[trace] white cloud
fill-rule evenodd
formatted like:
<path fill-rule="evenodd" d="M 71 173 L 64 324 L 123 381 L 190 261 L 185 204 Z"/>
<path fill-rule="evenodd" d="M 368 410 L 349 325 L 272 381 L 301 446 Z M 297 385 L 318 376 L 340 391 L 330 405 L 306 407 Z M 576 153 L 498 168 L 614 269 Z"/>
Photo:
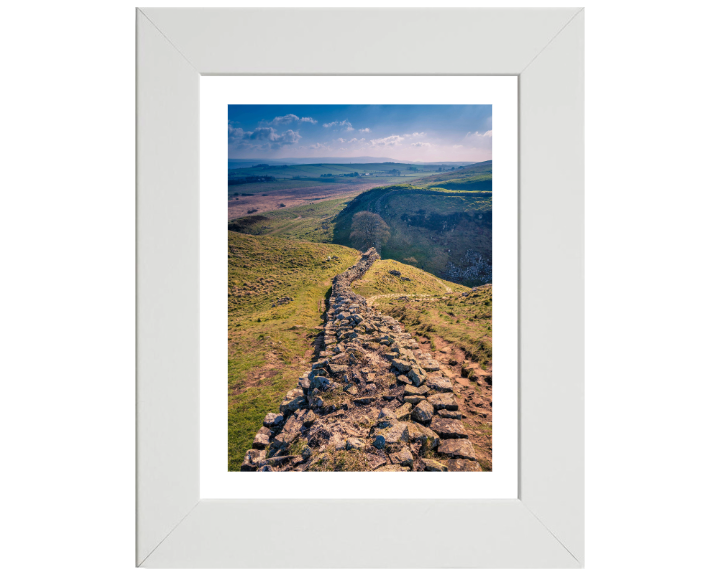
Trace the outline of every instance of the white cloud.
<path fill-rule="evenodd" d="M 287 114 L 287 115 L 275 117 L 274 119 L 268 122 L 266 121 L 261 122 L 261 124 L 278 125 L 289 124 L 295 122 L 301 123 L 305 122 L 314 124 L 318 121 L 310 117 L 303 117 L 301 118 L 294 114 Z"/>
<path fill-rule="evenodd" d="M 287 115 L 275 117 L 269 124 L 273 124 L 277 125 L 282 124 L 288 124 L 299 120 L 299 117 L 293 114 L 287 114 Z"/>
<path fill-rule="evenodd" d="M 395 146 L 405 139 L 403 136 L 396 135 L 392 135 L 387 137 L 378 139 L 373 139 L 369 141 L 372 146 Z"/>
<path fill-rule="evenodd" d="M 347 119 L 342 121 L 335 121 L 328 123 L 322 125 L 326 128 L 337 127 L 338 129 L 343 128 L 348 131 L 353 131 L 354 129 L 351 124 Z"/>
<path fill-rule="evenodd" d="M 492 130 L 489 130 L 483 133 L 482 133 L 478 131 L 474 132 L 475 133 L 468 132 L 465 137 L 468 138 L 474 138 L 478 139 L 485 138 L 492 138 Z"/>
<path fill-rule="evenodd" d="M 431 145 L 430 143 L 424 142 L 414 142 L 416 143 L 412 143 L 411 146 L 416 147 L 430 147 Z"/>
<path fill-rule="evenodd" d="M 342 144 L 343 143 L 346 141 L 342 138 L 338 138 L 336 141 Z"/>
<path fill-rule="evenodd" d="M 252 131 L 246 131 L 241 128 L 235 128 L 228 124 L 228 146 L 237 149 L 245 149 L 249 148 L 260 149 L 277 149 L 287 145 L 291 145 L 297 143 L 301 138 L 299 132 L 291 130 L 287 130 L 284 132 L 277 132 L 273 127 L 261 126 Z"/>
<path fill-rule="evenodd" d="M 355 138 L 353 138 L 346 143 L 351 144 L 360 144 L 365 142 L 365 138 L 359 138 L 361 139 Z"/>
<path fill-rule="evenodd" d="M 362 128 L 364 129 L 359 129 L 359 132 L 369 133 L 371 130 L 368 128 Z"/>
<path fill-rule="evenodd" d="M 406 138 L 421 137 L 427 136 L 426 135 L 426 133 L 424 132 L 415 132 L 411 134 L 406 134 L 402 135 Z"/>

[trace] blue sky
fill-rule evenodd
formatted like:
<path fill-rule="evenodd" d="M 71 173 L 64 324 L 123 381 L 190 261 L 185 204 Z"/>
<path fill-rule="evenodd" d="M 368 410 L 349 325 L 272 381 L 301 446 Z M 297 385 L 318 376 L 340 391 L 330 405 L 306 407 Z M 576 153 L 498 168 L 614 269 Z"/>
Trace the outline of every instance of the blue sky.
<path fill-rule="evenodd" d="M 388 157 L 402 161 L 455 161 L 460 162 L 488 160 L 492 158 L 492 107 L 487 105 L 229 105 L 228 110 L 228 155 L 229 159 L 242 158 L 343 157 L 364 156 Z"/>

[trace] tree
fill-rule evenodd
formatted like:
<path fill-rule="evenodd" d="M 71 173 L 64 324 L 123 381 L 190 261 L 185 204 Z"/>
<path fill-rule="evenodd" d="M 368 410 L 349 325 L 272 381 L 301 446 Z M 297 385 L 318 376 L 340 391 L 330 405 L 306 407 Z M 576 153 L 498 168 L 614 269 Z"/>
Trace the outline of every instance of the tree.
<path fill-rule="evenodd" d="M 354 247 L 362 251 L 367 251 L 370 247 L 374 247 L 380 253 L 381 246 L 389 239 L 390 233 L 390 229 L 383 219 L 377 214 L 367 211 L 362 211 L 355 214 L 352 221 L 350 238 Z"/>

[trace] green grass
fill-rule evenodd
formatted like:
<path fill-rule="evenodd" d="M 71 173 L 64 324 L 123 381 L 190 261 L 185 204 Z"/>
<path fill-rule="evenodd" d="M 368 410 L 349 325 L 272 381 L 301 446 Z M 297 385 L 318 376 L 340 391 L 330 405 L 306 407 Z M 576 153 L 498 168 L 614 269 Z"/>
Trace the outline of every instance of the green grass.
<path fill-rule="evenodd" d="M 416 186 L 427 187 L 436 187 L 454 190 L 466 190 L 470 191 L 479 190 L 484 190 L 491 191 L 492 175 L 492 161 L 488 161 L 470 165 L 454 171 L 425 176 L 413 181 L 412 184 Z"/>
<path fill-rule="evenodd" d="M 439 181 L 432 184 L 432 188 L 438 188 L 456 191 L 492 191 L 492 175 L 483 175 L 458 179 L 454 179 L 443 181 Z"/>
<path fill-rule="evenodd" d="M 423 336 L 432 340 L 435 335 L 461 348 L 485 369 L 492 367 L 492 286 L 486 286 L 475 292 L 470 292 L 467 297 L 455 293 L 432 300 L 426 299 L 416 303 L 411 300 L 379 299 L 374 302 L 374 307 L 383 313 L 394 317 L 403 323 L 406 329 L 415 336 Z"/>
<path fill-rule="evenodd" d="M 242 460 L 267 412 L 276 411 L 286 392 L 296 386 L 298 376 L 310 366 L 314 340 L 319 333 L 325 301 L 331 286 L 331 279 L 357 261 L 357 251 L 337 245 L 320 244 L 274 237 L 258 237 L 228 232 L 228 470 L 239 470 Z M 288 304 L 271 307 L 283 295 L 295 299 Z M 328 256 L 338 256 L 328 262 Z"/>
<path fill-rule="evenodd" d="M 284 238 L 299 239 L 314 242 L 331 242 L 334 234 L 335 218 L 347 205 L 350 199 L 346 198 L 339 198 L 264 213 L 259 215 L 243 217 L 230 221 L 228 225 L 229 229 L 238 232 L 255 235 L 269 235 Z"/>
<path fill-rule="evenodd" d="M 439 296 L 447 295 L 448 290 L 458 292 L 467 290 L 465 286 L 442 280 L 413 266 L 401 263 L 394 260 L 386 259 L 375 262 L 363 278 L 353 284 L 354 291 L 363 296 L 368 297 L 376 295 L 401 293 L 414 294 L 425 294 Z M 391 275 L 389 270 L 398 270 L 402 276 Z M 409 278 L 409 281 L 401 280 L 402 277 Z"/>

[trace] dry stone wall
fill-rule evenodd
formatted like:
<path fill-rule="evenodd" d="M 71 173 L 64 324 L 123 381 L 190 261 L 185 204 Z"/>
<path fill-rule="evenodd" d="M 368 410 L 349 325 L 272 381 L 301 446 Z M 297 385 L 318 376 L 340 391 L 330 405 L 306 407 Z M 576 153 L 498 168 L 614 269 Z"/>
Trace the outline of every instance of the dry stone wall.
<path fill-rule="evenodd" d="M 298 386 L 285 396 L 278 413 L 268 413 L 242 465 L 242 471 L 480 471 L 475 452 L 462 421 L 451 380 L 440 371 L 440 364 L 428 353 L 422 353 L 418 343 L 394 318 L 378 314 L 363 298 L 352 291 L 351 283 L 362 277 L 380 256 L 372 247 L 351 268 L 335 277 L 324 329 L 324 349 L 310 371 L 299 378 Z"/>

